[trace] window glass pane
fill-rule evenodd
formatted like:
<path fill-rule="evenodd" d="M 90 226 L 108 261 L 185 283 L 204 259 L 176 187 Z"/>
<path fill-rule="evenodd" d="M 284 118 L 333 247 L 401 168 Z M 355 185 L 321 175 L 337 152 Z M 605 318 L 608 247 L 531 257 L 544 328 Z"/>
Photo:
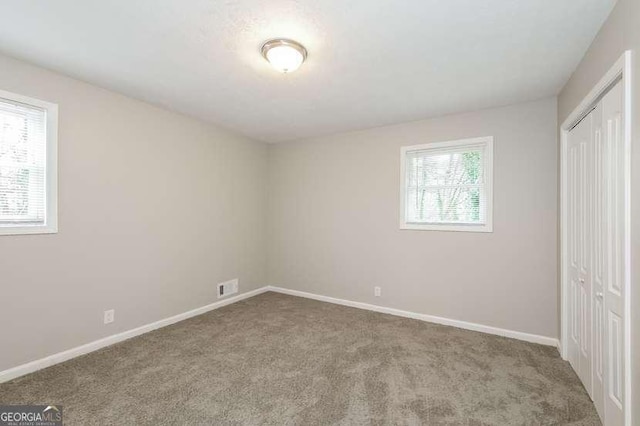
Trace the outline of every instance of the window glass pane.
<path fill-rule="evenodd" d="M 406 179 L 405 218 L 407 223 L 483 224 L 485 220 L 485 208 L 484 192 L 483 147 L 455 147 L 451 149 L 425 150 L 408 152 L 406 160 Z"/>
<path fill-rule="evenodd" d="M 414 171 L 408 177 L 408 182 L 409 186 L 428 186 L 437 185 L 442 186 L 447 185 L 476 184 L 481 183 L 481 150 L 470 150 L 468 151 L 462 151 L 427 153 L 418 153 L 410 155 L 410 164 L 409 169 Z"/>
<path fill-rule="evenodd" d="M 432 190 L 430 189 L 420 189 L 414 188 L 408 190 L 407 197 L 407 222 L 412 223 L 484 223 L 483 213 L 481 206 L 481 188 L 453 188 Z"/>
<path fill-rule="evenodd" d="M 40 225 L 45 223 L 45 207 L 46 203 L 45 188 L 46 140 L 46 113 L 43 109 L 0 99 L 0 225 Z"/>

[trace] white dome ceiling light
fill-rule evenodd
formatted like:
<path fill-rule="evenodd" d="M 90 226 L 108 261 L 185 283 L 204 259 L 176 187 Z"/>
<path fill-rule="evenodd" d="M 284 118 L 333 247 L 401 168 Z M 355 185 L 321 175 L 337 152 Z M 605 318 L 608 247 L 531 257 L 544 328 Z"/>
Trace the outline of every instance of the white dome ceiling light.
<path fill-rule="evenodd" d="M 287 39 L 273 39 L 263 43 L 261 50 L 262 56 L 277 70 L 284 73 L 292 72 L 299 68 L 306 58 L 307 56 L 307 50 L 299 43 L 295 41 Z"/>

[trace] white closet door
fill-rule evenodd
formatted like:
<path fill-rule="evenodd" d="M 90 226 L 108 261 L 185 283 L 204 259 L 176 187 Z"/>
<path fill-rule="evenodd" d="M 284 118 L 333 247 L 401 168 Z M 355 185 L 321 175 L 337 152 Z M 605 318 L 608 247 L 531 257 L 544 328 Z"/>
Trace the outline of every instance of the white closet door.
<path fill-rule="evenodd" d="M 625 191 L 625 145 L 623 140 L 622 103 L 622 84 L 618 83 L 602 100 L 602 135 L 603 147 L 606 152 L 605 163 L 605 173 L 606 177 L 603 181 L 608 195 L 608 201 L 606 205 L 606 234 L 605 247 L 607 268 L 604 276 L 603 291 L 595 296 L 604 306 L 603 368 L 604 378 L 604 416 L 606 425 L 623 425 L 624 419 L 624 346 L 624 297 L 624 284 L 626 279 L 625 262 Z"/>
<path fill-rule="evenodd" d="M 593 380 L 592 397 L 600 418 L 604 420 L 604 376 L 604 362 L 605 309 L 603 301 L 604 289 L 608 279 L 609 264 L 608 260 L 609 252 L 607 243 L 609 236 L 608 225 L 610 221 L 608 204 L 610 199 L 608 187 L 609 175 L 609 168 L 608 164 L 609 152 L 606 138 L 603 134 L 603 119 L 602 104 L 600 103 L 593 112 L 593 138 L 594 142 L 593 151 L 593 183 L 592 258 L 592 280 L 593 288 L 592 307 L 593 317 L 592 352 L 593 370 L 592 374 Z"/>
<path fill-rule="evenodd" d="M 569 202 L 568 219 L 569 303 L 570 325 L 569 360 L 590 395 L 592 391 L 591 340 L 591 323 L 592 319 L 591 300 L 591 215 L 592 149 L 593 144 L 592 131 L 593 117 L 590 113 L 569 133 L 568 146 L 568 174 L 567 178 Z"/>

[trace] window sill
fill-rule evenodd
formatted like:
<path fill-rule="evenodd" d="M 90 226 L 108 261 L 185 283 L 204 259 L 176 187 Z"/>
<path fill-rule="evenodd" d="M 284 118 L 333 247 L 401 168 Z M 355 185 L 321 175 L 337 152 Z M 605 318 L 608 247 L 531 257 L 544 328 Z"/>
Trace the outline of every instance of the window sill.
<path fill-rule="evenodd" d="M 400 223 L 400 230 L 411 230 L 434 231 L 446 231 L 465 232 L 488 233 L 494 232 L 491 224 L 475 225 L 467 225 L 445 224 L 427 224 L 405 223 Z"/>
<path fill-rule="evenodd" d="M 48 234 L 54 234 L 58 232 L 58 229 L 56 225 L 45 225 L 41 226 L 0 226 L 0 236 L 7 235 L 25 235 Z"/>

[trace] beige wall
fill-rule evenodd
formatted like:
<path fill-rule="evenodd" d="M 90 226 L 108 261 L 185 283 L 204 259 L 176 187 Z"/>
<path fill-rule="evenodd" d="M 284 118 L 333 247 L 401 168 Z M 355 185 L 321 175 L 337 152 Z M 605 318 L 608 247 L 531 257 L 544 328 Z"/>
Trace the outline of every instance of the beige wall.
<path fill-rule="evenodd" d="M 557 337 L 557 306 L 556 283 L 557 257 L 557 201 L 556 98 L 530 103 L 303 141 L 274 145 L 269 148 L 269 284 L 315 293 L 551 337 Z M 488 135 L 494 136 L 494 233 L 416 231 L 399 229 L 399 174 L 401 146 Z M 373 286 L 382 286 L 382 297 L 373 297 Z"/>
<path fill-rule="evenodd" d="M 33 360 L 216 301 L 216 283 L 239 276 L 242 292 L 264 285 L 266 281 L 265 207 L 266 199 L 267 147 L 209 125 L 0 55 L 0 89 L 59 103 L 59 234 L 24 236 L 0 236 L 0 371 Z M 102 322 L 103 309 L 116 308 L 116 322 L 106 327 Z"/>
<path fill-rule="evenodd" d="M 558 122 L 562 123 L 571 112 L 613 65 L 618 58 L 628 49 L 633 50 L 632 84 L 633 88 L 632 103 L 634 121 L 632 125 L 631 170 L 631 221 L 631 282 L 632 286 L 631 301 L 632 323 L 632 394 L 633 402 L 632 407 L 637 407 L 632 415 L 634 425 L 640 425 L 640 397 L 640 280 L 637 276 L 640 272 L 640 184 L 640 113 L 640 62 L 637 57 L 640 50 L 640 0 L 618 0 L 618 3 L 605 23 L 575 72 L 560 94 L 558 102 Z"/>

